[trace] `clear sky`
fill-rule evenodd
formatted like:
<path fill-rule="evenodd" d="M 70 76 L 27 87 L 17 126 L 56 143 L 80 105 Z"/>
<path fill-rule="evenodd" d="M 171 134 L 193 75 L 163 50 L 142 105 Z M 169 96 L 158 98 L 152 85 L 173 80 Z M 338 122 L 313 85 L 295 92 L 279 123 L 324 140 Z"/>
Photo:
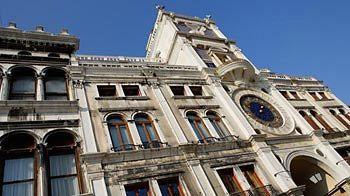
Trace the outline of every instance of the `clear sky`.
<path fill-rule="evenodd" d="M 260 68 L 268 68 L 274 72 L 295 75 L 313 76 L 323 81 L 331 88 L 334 93 L 346 103 L 350 104 L 349 80 L 350 65 L 349 59 L 350 45 L 350 0 L 331 1 L 327 0 L 295 0 L 291 1 L 271 0 L 233 0 L 229 1 L 197 0 L 160 1 L 150 0 L 112 0 L 108 1 L 102 0 L 91 1 L 87 0 L 0 0 L 0 10 L 1 24 L 6 26 L 9 21 L 15 21 L 20 28 L 28 30 L 34 29 L 37 24 L 44 25 L 49 32 L 58 32 L 63 27 L 68 28 L 70 32 L 82 39 L 79 54 L 121 55 L 132 56 L 144 56 L 146 43 L 154 22 L 156 15 L 155 5 L 160 4 L 165 6 L 167 10 L 188 15 L 201 17 L 210 14 L 227 37 L 236 41 L 245 54 Z"/>

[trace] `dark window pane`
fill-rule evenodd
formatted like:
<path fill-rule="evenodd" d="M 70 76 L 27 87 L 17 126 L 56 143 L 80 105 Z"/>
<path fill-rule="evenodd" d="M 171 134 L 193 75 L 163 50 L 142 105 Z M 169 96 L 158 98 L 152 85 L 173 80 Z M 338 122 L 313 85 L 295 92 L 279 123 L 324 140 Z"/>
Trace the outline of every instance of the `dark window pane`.
<path fill-rule="evenodd" d="M 115 126 L 113 125 L 109 125 L 109 130 L 111 137 L 113 145 L 113 146 L 115 149 L 116 150 L 121 150 L 117 148 L 121 147 L 120 146 L 120 145 L 117 134 L 117 130 Z"/>
<path fill-rule="evenodd" d="M 140 96 L 141 94 L 139 88 L 139 86 L 137 85 L 122 85 L 122 88 L 125 96 Z"/>
<path fill-rule="evenodd" d="M 61 77 L 51 77 L 47 79 L 45 83 L 45 87 L 46 93 L 66 93 L 66 85 L 65 78 Z"/>
<path fill-rule="evenodd" d="M 179 31 L 184 32 L 188 32 L 192 29 L 183 22 L 178 22 L 176 25 L 179 30 Z"/>
<path fill-rule="evenodd" d="M 242 191 L 234 173 L 232 168 L 228 168 L 230 169 L 222 169 L 217 171 L 226 189 L 230 194 Z"/>
<path fill-rule="evenodd" d="M 170 86 L 170 88 L 172 92 L 175 96 L 184 96 L 185 94 L 184 86 Z"/>
<path fill-rule="evenodd" d="M 97 86 L 98 90 L 99 96 L 103 97 L 104 96 L 116 96 L 116 87 L 113 85 L 99 85 Z"/>
<path fill-rule="evenodd" d="M 125 185 L 125 189 L 126 193 L 127 196 L 146 196 L 150 195 L 148 183 L 144 182 L 146 183 L 138 183 L 129 185 Z"/>
<path fill-rule="evenodd" d="M 203 94 L 202 87 L 200 86 L 191 86 L 189 87 L 193 94 L 193 95 L 198 96 L 202 96 Z"/>
<path fill-rule="evenodd" d="M 216 65 L 215 64 L 211 62 L 208 62 L 206 63 L 207 67 L 212 68 L 216 68 Z"/>
<path fill-rule="evenodd" d="M 35 93 L 35 81 L 33 76 L 16 76 L 13 81 L 12 86 L 12 93 Z"/>
<path fill-rule="evenodd" d="M 289 97 L 287 91 L 280 91 L 280 92 L 284 97 L 288 99 Z"/>
<path fill-rule="evenodd" d="M 249 184 L 252 188 L 256 188 L 264 186 L 263 185 L 256 173 L 253 165 L 247 165 L 245 166 L 241 166 L 240 168 L 246 179 Z"/>
<path fill-rule="evenodd" d="M 183 195 L 182 193 L 181 186 L 180 186 L 178 177 L 174 177 L 176 178 L 160 179 L 158 181 L 159 187 L 161 191 L 162 195 L 163 196 L 179 196 Z"/>

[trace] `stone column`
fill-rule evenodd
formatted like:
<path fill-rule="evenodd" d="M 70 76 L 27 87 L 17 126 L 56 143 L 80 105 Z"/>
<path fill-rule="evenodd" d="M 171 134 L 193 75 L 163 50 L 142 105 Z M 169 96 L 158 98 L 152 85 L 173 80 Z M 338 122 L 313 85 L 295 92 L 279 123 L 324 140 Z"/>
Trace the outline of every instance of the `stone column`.
<path fill-rule="evenodd" d="M 38 177 L 37 181 L 38 183 L 37 187 L 38 191 L 37 191 L 40 196 L 48 195 L 44 193 L 47 193 L 48 191 L 47 186 L 48 184 L 47 179 L 44 177 L 42 176 L 46 176 L 45 163 L 44 146 L 43 144 L 39 144 L 38 147 L 38 157 L 37 155 L 38 161 L 37 159 L 38 167 L 38 171 L 37 175 Z"/>
<path fill-rule="evenodd" d="M 134 120 L 130 119 L 132 120 L 128 120 L 130 132 L 131 135 L 134 143 L 134 145 L 142 145 L 142 142 L 140 136 L 139 136 L 137 128 Z"/>
<path fill-rule="evenodd" d="M 150 181 L 151 190 L 153 190 L 154 195 L 157 196 L 162 196 L 160 188 L 156 179 L 152 178 Z"/>
<path fill-rule="evenodd" d="M 102 178 L 94 180 L 92 180 L 92 184 L 94 193 L 94 195 L 103 196 L 108 196 L 105 180 L 103 177 Z"/>
<path fill-rule="evenodd" d="M 80 112 L 79 110 L 81 122 L 82 127 L 79 127 L 81 133 L 84 139 L 85 151 L 87 153 L 92 153 L 97 152 L 97 147 L 92 125 L 91 118 L 87 102 L 87 99 L 84 86 L 82 82 L 80 81 L 76 81 L 75 88 L 76 93 L 77 97 L 79 100 L 78 105 L 79 103 Z"/>
<path fill-rule="evenodd" d="M 257 141 L 255 141 L 260 139 L 253 136 L 250 140 L 252 144 L 252 146 L 254 150 L 257 154 L 258 156 L 257 161 L 262 168 L 271 179 L 274 186 L 277 187 L 284 193 L 297 189 L 297 186 L 292 179 L 292 178 L 289 173 L 282 165 L 277 159 L 274 155 L 272 151 L 264 142 Z"/>
<path fill-rule="evenodd" d="M 9 81 L 7 80 L 9 80 L 7 75 L 5 73 L 2 77 L 2 82 L 0 88 L 0 100 L 6 100 L 8 99 L 9 89 L 8 85 Z"/>
<path fill-rule="evenodd" d="M 213 125 L 211 123 L 208 117 L 202 117 L 204 125 L 206 126 L 211 136 L 216 138 L 220 139 L 220 137 L 217 132 Z"/>
<path fill-rule="evenodd" d="M 44 90 L 45 92 L 44 87 L 43 77 L 44 76 L 41 75 L 37 76 L 36 92 L 36 99 L 37 101 L 41 101 L 44 100 Z"/>
<path fill-rule="evenodd" d="M 200 187 L 201 191 L 200 195 L 205 196 L 209 196 L 216 195 L 216 194 L 209 181 L 202 167 L 199 162 L 195 161 L 191 163 L 189 163 L 190 171 L 195 178 L 196 184 Z"/>
<path fill-rule="evenodd" d="M 171 109 L 161 90 L 158 86 L 153 86 L 152 89 L 159 105 L 172 130 L 172 131 L 176 136 L 176 138 L 180 145 L 181 144 L 186 144 L 187 142 L 187 140 L 184 134 Z"/>
<path fill-rule="evenodd" d="M 76 100 L 74 89 L 72 80 L 70 79 L 72 78 L 66 77 L 67 87 L 68 99 L 69 101 L 73 101 Z"/>

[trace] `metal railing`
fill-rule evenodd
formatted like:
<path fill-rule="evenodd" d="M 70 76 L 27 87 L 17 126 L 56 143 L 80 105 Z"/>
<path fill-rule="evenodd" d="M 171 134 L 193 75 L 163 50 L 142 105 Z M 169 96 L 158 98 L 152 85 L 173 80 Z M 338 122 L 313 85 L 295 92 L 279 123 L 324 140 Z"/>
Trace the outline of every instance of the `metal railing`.
<path fill-rule="evenodd" d="M 135 148 L 139 145 L 131 144 L 123 144 L 125 145 L 121 145 L 113 147 L 111 149 L 116 152 L 123 151 L 127 151 L 137 149 Z"/>
<path fill-rule="evenodd" d="M 140 144 L 139 146 L 141 149 L 156 148 L 166 147 L 171 146 L 167 143 L 169 142 L 163 142 L 155 140 L 154 141 L 148 142 L 143 142 L 141 146 Z"/>
<path fill-rule="evenodd" d="M 277 191 L 270 185 L 265 185 L 267 186 L 258 187 L 251 190 L 250 189 L 251 195 L 256 196 L 273 196 L 277 195 Z"/>

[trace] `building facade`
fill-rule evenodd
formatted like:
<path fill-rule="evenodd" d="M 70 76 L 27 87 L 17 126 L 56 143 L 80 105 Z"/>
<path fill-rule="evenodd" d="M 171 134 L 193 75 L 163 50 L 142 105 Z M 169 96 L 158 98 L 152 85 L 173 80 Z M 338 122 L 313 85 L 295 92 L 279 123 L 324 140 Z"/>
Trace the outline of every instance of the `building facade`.
<path fill-rule="evenodd" d="M 40 25 L 33 31 L 21 31 L 13 22 L 7 27 L 0 27 L 0 113 L 1 193 L 5 196 L 25 195 L 46 196 L 80 195 L 115 196 L 143 195 L 147 196 L 228 195 L 350 195 L 350 108 L 340 100 L 320 81 L 311 77 L 299 77 L 277 74 L 265 69 L 260 69 L 247 59 L 235 42 L 227 38 L 210 18 L 200 19 L 172 13 L 160 8 L 146 47 L 146 57 L 76 55 L 80 40 L 65 30 L 58 34 L 47 33 Z"/>

